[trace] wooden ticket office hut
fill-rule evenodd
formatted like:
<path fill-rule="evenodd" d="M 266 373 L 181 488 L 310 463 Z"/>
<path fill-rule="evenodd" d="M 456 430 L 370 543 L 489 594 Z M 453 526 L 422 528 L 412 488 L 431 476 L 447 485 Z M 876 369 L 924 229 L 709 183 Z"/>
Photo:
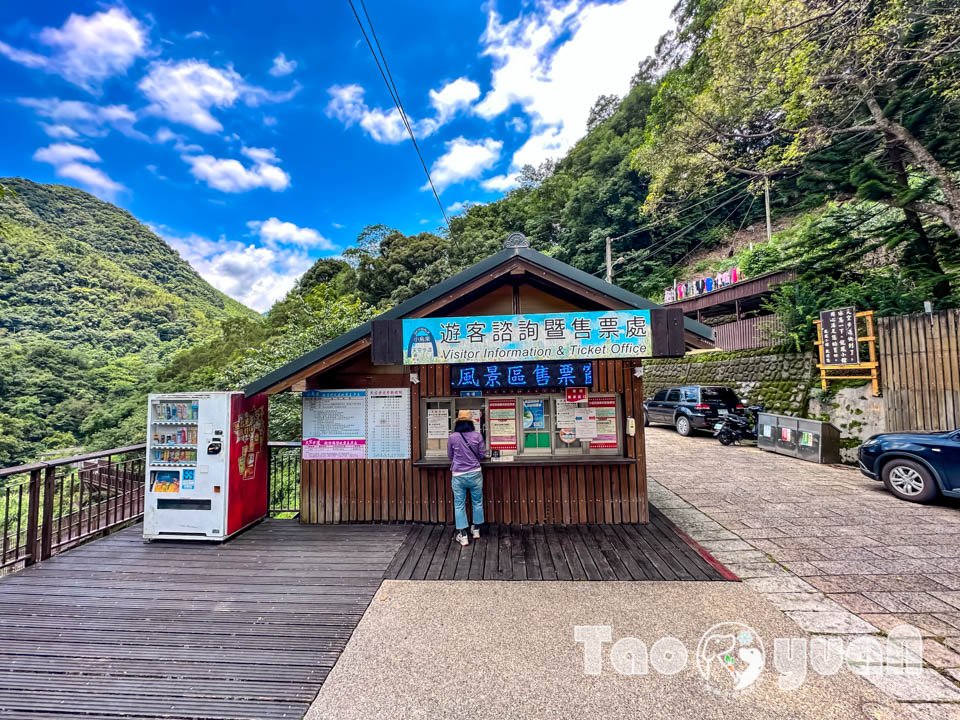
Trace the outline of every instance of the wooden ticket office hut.
<path fill-rule="evenodd" d="M 246 394 L 313 391 L 409 389 L 409 449 L 390 459 L 303 459 L 301 477 L 301 523 L 396 522 L 450 523 L 454 519 L 446 440 L 439 436 L 443 410 L 450 428 L 458 410 L 469 409 L 480 418 L 490 447 L 487 425 L 491 404 L 500 411 L 514 399 L 518 437 L 515 449 L 503 451 L 484 466 L 484 496 L 486 521 L 515 524 L 628 523 L 649 522 L 642 412 L 642 368 L 640 359 L 593 359 L 586 376 L 590 401 L 605 407 L 607 442 L 567 442 L 556 426 L 558 403 L 563 403 L 563 388 L 514 388 L 466 392 L 456 391 L 456 366 L 383 364 L 396 357 L 397 321 L 406 318 L 467 317 L 589 311 L 650 309 L 655 355 L 682 355 L 686 348 L 713 346 L 710 328 L 529 248 L 522 235 L 514 234 L 498 253 L 247 386 Z M 523 418 L 531 408 L 538 419 Z M 543 425 L 526 432 L 524 424 Z"/>

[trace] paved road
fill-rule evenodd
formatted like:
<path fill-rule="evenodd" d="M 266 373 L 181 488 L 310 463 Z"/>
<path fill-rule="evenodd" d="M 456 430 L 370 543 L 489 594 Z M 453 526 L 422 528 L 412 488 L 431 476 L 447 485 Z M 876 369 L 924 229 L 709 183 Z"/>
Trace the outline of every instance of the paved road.
<path fill-rule="evenodd" d="M 804 629 L 814 634 L 847 635 L 883 633 L 905 622 L 922 631 L 925 669 L 921 677 L 877 677 L 872 681 L 893 698 L 921 704 L 908 706 L 928 718 L 960 718 L 960 675 L 960 503 L 949 499 L 927 507 L 900 501 L 853 468 L 817 465 L 746 447 L 724 447 L 707 434 L 684 438 L 668 428 L 653 426 L 646 429 L 651 502 Z"/>

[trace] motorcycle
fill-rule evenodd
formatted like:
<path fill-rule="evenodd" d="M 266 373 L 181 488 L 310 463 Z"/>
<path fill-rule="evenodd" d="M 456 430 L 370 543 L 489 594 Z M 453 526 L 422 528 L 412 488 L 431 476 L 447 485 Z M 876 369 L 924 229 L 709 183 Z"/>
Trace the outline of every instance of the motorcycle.
<path fill-rule="evenodd" d="M 722 445 L 728 446 L 735 443 L 740 443 L 744 441 L 758 441 L 758 431 L 759 413 L 763 411 L 762 406 L 748 406 L 744 415 L 736 414 L 730 414 L 723 416 L 719 422 L 714 425 L 714 435 Z"/>

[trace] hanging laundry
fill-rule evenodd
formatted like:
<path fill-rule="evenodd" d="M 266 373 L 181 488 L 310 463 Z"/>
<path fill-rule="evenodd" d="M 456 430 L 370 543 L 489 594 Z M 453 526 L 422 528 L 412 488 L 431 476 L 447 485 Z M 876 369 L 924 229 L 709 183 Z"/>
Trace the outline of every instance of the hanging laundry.
<path fill-rule="evenodd" d="M 707 276 L 704 280 L 706 292 L 713 292 L 713 278 Z"/>
<path fill-rule="evenodd" d="M 734 283 L 738 282 L 738 269 L 734 267 L 731 271 L 732 275 L 732 282 Z"/>

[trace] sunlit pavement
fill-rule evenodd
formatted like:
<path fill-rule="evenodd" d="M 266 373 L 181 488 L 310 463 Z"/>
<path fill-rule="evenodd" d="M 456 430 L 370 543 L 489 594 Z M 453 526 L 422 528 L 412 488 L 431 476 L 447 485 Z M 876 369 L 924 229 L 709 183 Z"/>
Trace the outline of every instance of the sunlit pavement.
<path fill-rule="evenodd" d="M 646 427 L 650 501 L 773 604 L 810 633 L 829 635 L 881 634 L 906 622 L 922 632 L 925 671 L 917 678 L 877 677 L 871 680 L 888 695 L 911 704 L 902 706 L 925 718 L 960 718 L 960 649 L 960 503 L 949 499 L 927 507 L 901 501 L 851 467 L 822 466 L 746 447 L 724 447 L 707 434 L 683 438 L 668 427 Z"/>
<path fill-rule="evenodd" d="M 771 666 L 773 637 L 803 637 L 803 631 L 746 584 L 727 582 L 607 582 L 385 581 L 307 715 L 308 720 L 390 718 L 577 718 L 643 717 L 664 720 L 768 718 L 803 720 L 903 717 L 896 705 L 870 684 L 843 667 L 834 676 L 807 672 L 799 689 L 780 690 L 777 673 L 766 669 L 744 691 L 736 691 L 730 672 L 714 663 L 709 685 L 699 668 L 697 648 L 703 635 L 716 623 L 738 621 L 749 626 L 763 642 Z M 610 641 L 602 645 L 600 673 L 584 673 L 585 643 L 575 641 L 575 626 L 609 626 L 613 642 L 632 636 L 644 643 L 644 650 L 632 642 L 633 657 L 649 658 L 645 673 L 624 675 L 613 666 Z M 675 673 L 653 644 L 663 636 L 683 645 L 688 656 Z M 627 669 L 641 670 L 639 661 Z"/>

